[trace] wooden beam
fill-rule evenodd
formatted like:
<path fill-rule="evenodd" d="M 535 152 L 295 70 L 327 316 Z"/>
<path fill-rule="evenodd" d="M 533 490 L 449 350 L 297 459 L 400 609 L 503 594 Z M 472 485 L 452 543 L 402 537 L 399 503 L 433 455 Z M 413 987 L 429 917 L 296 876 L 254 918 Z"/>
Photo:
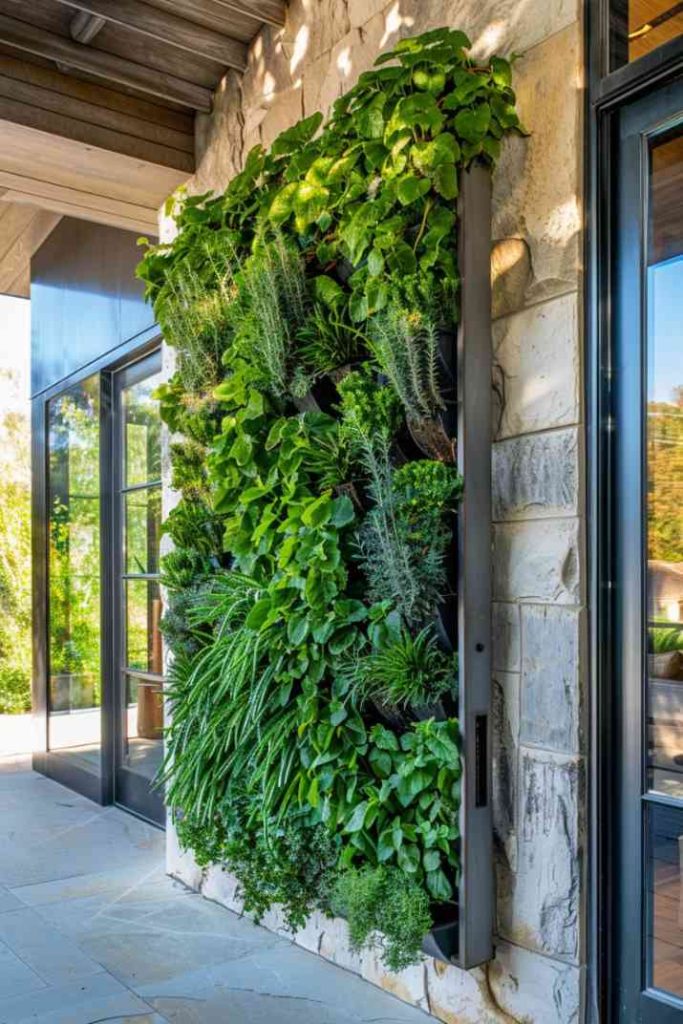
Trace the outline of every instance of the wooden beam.
<path fill-rule="evenodd" d="M 4 199 L 13 203 L 33 205 L 40 204 L 41 208 L 65 215 L 118 227 L 128 230 L 154 234 L 157 230 L 157 218 L 154 211 L 130 209 L 123 203 L 113 202 L 105 206 L 102 202 L 102 197 L 93 196 L 89 197 L 85 194 L 76 193 L 76 201 L 72 201 L 69 190 L 56 190 L 52 195 L 38 195 L 33 191 L 10 190 L 6 192 Z M 5 178 L 4 172 L 0 171 L 0 181 Z"/>
<path fill-rule="evenodd" d="M 0 257 L 0 294 L 8 294 L 29 297 L 30 267 L 31 257 L 49 235 L 61 218 L 61 214 L 33 207 L 7 202 L 0 204 L 0 234 L 7 245 L 3 244 L 3 251 Z M 28 214 L 28 222 L 10 239 L 10 221 L 20 212 L 25 218 Z"/>
<path fill-rule="evenodd" d="M 174 76 L 133 62 L 106 52 L 88 48 L 9 16 L 0 14 L 0 40 L 12 48 L 64 64 L 95 76 L 195 110 L 211 111 L 212 96 L 210 90 L 190 83 Z"/>
<path fill-rule="evenodd" d="M 36 206 L 54 209 L 51 203 L 60 197 L 84 208 L 122 214 L 129 220 L 143 221 L 147 231 L 167 196 L 188 178 L 185 172 L 102 150 L 96 147 L 7 121 L 0 121 L 0 186 L 32 196 Z"/>
<path fill-rule="evenodd" d="M 286 12 L 286 3 L 279 0 L 213 0 L 217 5 L 275 27 L 281 27 L 285 24 Z M 202 0 L 197 0 L 196 5 L 200 7 Z"/>
<path fill-rule="evenodd" d="M 101 17 L 121 27 L 144 35 L 148 37 L 241 71 L 246 68 L 247 50 L 245 44 L 201 26 L 150 6 L 137 0 L 117 0 L 113 3 L 109 0 L 56 0 L 61 4 L 93 16 Z"/>
<path fill-rule="evenodd" d="M 183 146 L 168 144 L 169 130 L 150 125 L 145 134 L 146 122 L 138 122 L 121 114 L 103 109 L 76 99 L 69 99 L 62 94 L 17 81 L 0 73 L 0 118 L 111 151 L 143 159 L 151 163 L 176 168 L 191 174 L 195 168 L 194 152 L 185 148 L 185 137 L 181 137 Z"/>
<path fill-rule="evenodd" d="M 167 143 L 192 153 L 194 136 L 194 113 L 187 110 L 179 111 L 149 100 L 134 96 L 122 91 L 56 71 L 52 68 L 26 59 L 22 56 L 12 56 L 0 49 L 0 74 L 20 82 L 39 87 L 64 96 L 67 105 L 72 98 L 96 106 L 103 117 L 109 112 L 118 113 L 144 126 L 144 136 L 163 142 L 168 137 L 154 134 L 154 128 L 159 133 L 169 132 L 168 138 L 179 141 Z M 178 142 L 182 139 L 187 141 L 182 145 Z"/>

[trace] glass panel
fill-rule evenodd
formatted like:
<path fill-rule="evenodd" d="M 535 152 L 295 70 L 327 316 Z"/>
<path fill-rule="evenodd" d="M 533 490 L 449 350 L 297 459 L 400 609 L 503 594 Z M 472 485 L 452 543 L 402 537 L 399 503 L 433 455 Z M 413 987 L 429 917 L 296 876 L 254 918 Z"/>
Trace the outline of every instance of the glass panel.
<path fill-rule="evenodd" d="M 159 571 L 159 550 L 161 519 L 161 487 L 155 487 L 148 489 L 135 490 L 124 494 L 125 516 L 126 558 L 126 573 L 131 574 L 153 574 Z"/>
<path fill-rule="evenodd" d="M 683 799 L 683 350 L 680 327 L 683 317 L 683 205 L 674 185 L 683 173 L 683 135 L 658 142 L 651 152 L 649 246 L 647 276 L 647 337 L 648 383 L 647 428 L 648 577 L 649 601 L 648 671 L 649 737 L 648 763 L 649 787 Z"/>
<path fill-rule="evenodd" d="M 124 763 L 127 768 L 153 781 L 163 759 L 163 696 L 161 682 L 152 682 L 140 679 L 132 675 L 125 675 L 126 703 L 126 729 Z"/>
<path fill-rule="evenodd" d="M 159 624 L 162 612 L 161 594 L 158 580 L 126 580 L 125 584 L 126 667 L 139 672 L 162 674 L 162 644 Z"/>
<path fill-rule="evenodd" d="M 612 52 L 611 65 L 613 69 L 627 63 L 635 60 L 683 34 L 683 3 L 672 0 L 612 0 L 611 11 L 612 39 Z"/>
<path fill-rule="evenodd" d="M 98 377 L 91 377 L 48 404 L 49 500 L 49 745 L 52 750 L 71 748 L 81 764 L 89 770 L 99 772 L 101 730 L 100 713 L 101 685 L 100 642 L 100 496 L 99 473 L 100 406 Z"/>
<path fill-rule="evenodd" d="M 125 389 L 122 400 L 125 441 L 125 467 L 124 480 L 127 487 L 146 483 L 161 479 L 160 423 L 158 402 L 152 397 L 153 392 L 162 381 L 162 376 L 159 372 Z"/>
<path fill-rule="evenodd" d="M 681 866 L 683 862 L 683 810 L 664 806 L 650 805 L 648 809 L 647 866 L 649 919 L 648 936 L 650 948 L 650 984 L 678 996 L 683 996 L 683 887 L 681 883 Z"/>

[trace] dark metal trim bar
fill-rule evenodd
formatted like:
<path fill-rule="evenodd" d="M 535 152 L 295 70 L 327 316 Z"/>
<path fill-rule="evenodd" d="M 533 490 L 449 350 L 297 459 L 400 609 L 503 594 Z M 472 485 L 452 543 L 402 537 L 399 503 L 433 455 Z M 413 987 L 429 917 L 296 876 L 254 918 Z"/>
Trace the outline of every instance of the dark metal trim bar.
<path fill-rule="evenodd" d="M 460 820 L 461 846 L 461 874 L 459 888 L 459 945 L 457 963 L 466 970 L 491 959 L 493 952 L 494 895 L 490 757 L 491 753 L 491 382 L 492 367 L 490 264 L 491 228 L 491 179 L 489 169 L 476 165 L 462 176 L 459 206 L 459 255 L 461 316 L 457 344 L 458 417 L 457 422 L 457 464 L 465 482 L 457 529 L 458 587 L 459 714 L 462 737 L 463 772 Z"/>

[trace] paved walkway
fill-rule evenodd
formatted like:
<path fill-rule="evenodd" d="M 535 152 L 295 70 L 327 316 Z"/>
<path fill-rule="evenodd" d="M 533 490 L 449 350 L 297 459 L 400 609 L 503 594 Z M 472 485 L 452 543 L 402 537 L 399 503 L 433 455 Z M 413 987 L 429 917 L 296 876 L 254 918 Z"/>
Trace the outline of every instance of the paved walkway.
<path fill-rule="evenodd" d="M 428 1024 L 431 1018 L 357 978 L 172 882 L 163 873 L 164 834 L 116 808 L 102 808 L 28 769 L 26 759 L 1 759 L 0 764 L 0 1024 L 99 1024 L 104 1021 L 146 1024 Z"/>

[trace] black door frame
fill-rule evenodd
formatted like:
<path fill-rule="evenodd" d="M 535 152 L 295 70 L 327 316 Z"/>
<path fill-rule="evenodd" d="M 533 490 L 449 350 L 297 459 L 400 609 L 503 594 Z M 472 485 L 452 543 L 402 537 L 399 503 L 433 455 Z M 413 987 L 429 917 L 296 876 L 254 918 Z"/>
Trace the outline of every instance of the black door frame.
<path fill-rule="evenodd" d="M 112 459 L 111 454 L 111 372 L 160 348 L 161 340 L 157 327 L 152 327 L 95 360 L 89 362 L 48 388 L 31 397 L 32 553 L 32 699 L 35 745 L 31 763 L 34 769 L 99 804 L 111 804 L 114 798 L 113 755 L 114 734 L 112 727 L 114 706 L 112 690 L 113 670 L 113 634 L 110 607 L 112 589 L 111 558 Z M 101 564 L 102 708 L 100 775 L 84 771 L 58 752 L 49 750 L 49 637 L 49 581 L 48 482 L 49 464 L 47 402 L 95 374 L 100 376 L 101 411 L 100 416 Z"/>
<path fill-rule="evenodd" d="M 615 161 L 620 113 L 649 95 L 659 95 L 683 73 L 683 39 L 674 40 L 634 62 L 610 71 L 610 50 L 613 46 L 609 0 L 589 0 L 587 7 L 586 58 L 589 85 L 586 94 L 586 196 L 585 291 L 588 557 L 590 624 L 590 709 L 589 847 L 587 1020 L 595 1024 L 609 1024 L 618 1020 L 617 965 L 622 955 L 615 920 L 620 895 L 612 871 L 619 834 L 618 793 L 614 777 L 621 750 L 620 728 L 621 711 L 615 698 L 615 655 L 619 645 L 615 583 L 621 546 L 617 542 L 619 529 L 614 436 L 615 411 L 613 330 L 616 253 L 616 209 L 615 180 L 621 169 Z M 664 998 L 661 1002 L 661 1024 L 681 1020 L 678 1010 L 674 1019 Z M 642 572 L 633 582 L 632 598 L 642 602 Z M 630 905 L 631 921 L 636 914 L 638 936 L 642 927 L 639 909 Z"/>
<path fill-rule="evenodd" d="M 151 790 L 147 780 L 124 765 L 126 727 L 125 718 L 125 601 L 123 589 L 124 565 L 124 524 L 121 495 L 125 454 L 124 426 L 121 401 L 123 390 L 161 369 L 161 350 L 155 347 L 151 352 L 143 353 L 104 375 L 108 378 L 111 395 L 110 439 L 111 491 L 110 511 L 111 517 L 111 541 L 109 549 L 111 555 L 108 566 L 111 609 L 110 619 L 112 660 L 111 667 L 111 709 L 113 769 L 113 802 L 139 817 L 163 827 L 165 820 L 164 800 L 158 790 Z"/>

